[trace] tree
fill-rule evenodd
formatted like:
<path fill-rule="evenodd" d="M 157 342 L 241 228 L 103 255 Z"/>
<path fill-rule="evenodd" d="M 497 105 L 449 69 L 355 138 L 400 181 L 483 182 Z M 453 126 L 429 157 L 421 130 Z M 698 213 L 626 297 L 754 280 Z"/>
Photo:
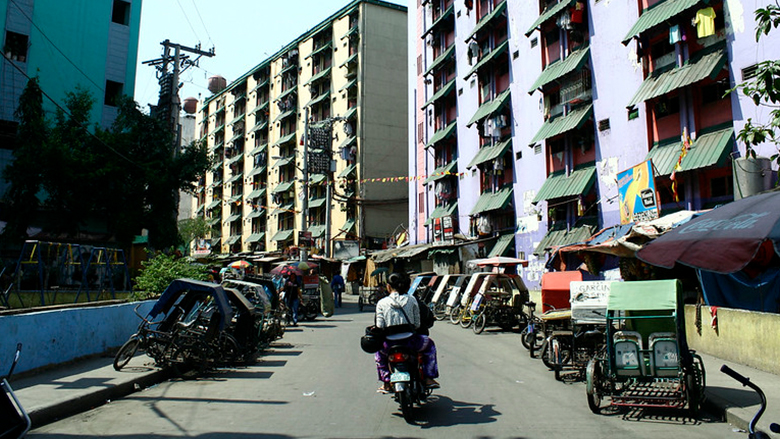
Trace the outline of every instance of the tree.
<path fill-rule="evenodd" d="M 179 235 L 182 239 L 182 243 L 186 246 L 194 240 L 198 238 L 204 238 L 210 232 L 211 228 L 206 220 L 201 217 L 197 218 L 186 219 L 181 221 L 180 220 L 178 225 Z"/>
<path fill-rule="evenodd" d="M 174 254 L 173 249 L 166 253 L 158 252 L 147 261 L 142 262 L 143 270 L 136 278 L 136 282 L 134 290 L 133 297 L 138 300 L 142 300 L 159 296 L 172 281 L 179 278 L 186 278 L 200 280 L 208 280 L 208 275 L 205 266 L 201 266 L 193 265 L 187 262 L 182 258 Z"/>
<path fill-rule="evenodd" d="M 755 77 L 739 84 L 730 91 L 739 90 L 744 94 L 752 99 L 755 105 L 761 105 L 775 107 L 770 113 L 768 122 L 762 124 L 753 122 L 752 118 L 748 118 L 747 122 L 737 135 L 737 139 L 746 145 L 746 152 L 748 156 L 755 158 L 756 154 L 754 147 L 765 142 L 770 142 L 774 144 L 779 152 L 772 155 L 770 159 L 780 165 L 780 137 L 777 132 L 780 128 L 780 109 L 777 104 L 780 100 L 780 60 L 768 60 L 757 64 Z M 755 11 L 755 17 L 757 22 L 756 31 L 756 41 L 759 42 L 761 38 L 780 25 L 780 2 L 773 5 L 769 5 L 765 8 L 760 8 Z"/>
<path fill-rule="evenodd" d="M 20 97 L 19 105 L 14 115 L 19 122 L 15 141 L 16 145 L 13 153 L 14 161 L 3 170 L 3 176 L 10 185 L 3 197 L 8 208 L 4 216 L 7 223 L 3 233 L 3 239 L 10 242 L 20 242 L 27 238 L 27 228 L 34 224 L 39 203 L 38 194 L 42 185 L 42 177 L 39 164 L 40 155 L 46 144 L 48 128 L 46 124 L 42 102 L 42 93 L 37 76 L 29 80 Z"/>

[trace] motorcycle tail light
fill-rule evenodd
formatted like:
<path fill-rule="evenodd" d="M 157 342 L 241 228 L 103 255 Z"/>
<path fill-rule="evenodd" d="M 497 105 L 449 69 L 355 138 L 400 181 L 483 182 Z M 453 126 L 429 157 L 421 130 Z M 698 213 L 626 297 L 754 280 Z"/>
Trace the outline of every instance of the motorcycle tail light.
<path fill-rule="evenodd" d="M 408 357 L 405 353 L 401 352 L 396 352 L 391 354 L 390 353 L 389 360 L 391 362 L 402 362 L 406 361 Z"/>

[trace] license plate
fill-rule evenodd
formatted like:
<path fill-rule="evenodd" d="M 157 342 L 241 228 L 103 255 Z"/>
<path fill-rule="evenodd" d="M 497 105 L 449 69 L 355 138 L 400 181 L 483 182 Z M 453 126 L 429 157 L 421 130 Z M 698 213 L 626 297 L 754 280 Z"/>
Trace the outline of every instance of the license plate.
<path fill-rule="evenodd" d="M 395 372 L 391 374 L 390 382 L 406 382 L 410 381 L 410 374 L 407 372 Z"/>

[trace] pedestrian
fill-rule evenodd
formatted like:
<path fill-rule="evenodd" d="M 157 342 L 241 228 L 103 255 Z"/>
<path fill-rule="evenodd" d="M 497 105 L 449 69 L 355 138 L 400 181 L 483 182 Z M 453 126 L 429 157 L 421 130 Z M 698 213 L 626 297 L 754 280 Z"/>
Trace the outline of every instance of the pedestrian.
<path fill-rule="evenodd" d="M 288 308 L 292 314 L 292 320 L 293 326 L 297 326 L 298 318 L 298 309 L 301 298 L 300 286 L 298 276 L 292 274 L 285 277 L 284 283 L 285 301 Z"/>
<path fill-rule="evenodd" d="M 336 307 L 340 308 L 342 304 L 342 294 L 345 287 L 345 283 L 343 277 L 337 272 L 333 277 L 330 285 L 334 295 L 334 302 Z"/>

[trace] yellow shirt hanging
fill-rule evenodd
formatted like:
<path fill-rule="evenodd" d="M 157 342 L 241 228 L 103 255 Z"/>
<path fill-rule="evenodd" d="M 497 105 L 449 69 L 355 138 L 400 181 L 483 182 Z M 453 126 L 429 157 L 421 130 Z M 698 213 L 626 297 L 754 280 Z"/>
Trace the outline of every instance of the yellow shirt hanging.
<path fill-rule="evenodd" d="M 716 34 L 715 33 L 715 19 L 716 15 L 714 10 L 711 6 L 697 11 L 696 15 L 693 21 L 697 28 L 697 34 L 698 38 L 702 38 Z"/>

